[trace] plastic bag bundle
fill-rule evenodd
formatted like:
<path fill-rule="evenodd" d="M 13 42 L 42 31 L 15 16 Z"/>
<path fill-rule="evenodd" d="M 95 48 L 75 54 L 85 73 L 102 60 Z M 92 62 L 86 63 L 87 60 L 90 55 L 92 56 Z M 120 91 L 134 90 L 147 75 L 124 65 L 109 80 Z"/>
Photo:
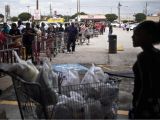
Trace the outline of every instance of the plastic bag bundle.
<path fill-rule="evenodd" d="M 56 91 L 55 91 L 58 86 L 58 75 L 52 71 L 50 63 L 46 60 L 45 62 L 44 60 L 43 67 L 41 69 L 36 81 L 37 82 L 41 85 L 42 91 L 43 100 L 46 105 L 53 105 L 57 103 L 57 96 Z"/>
<path fill-rule="evenodd" d="M 81 82 L 82 84 L 89 83 L 93 83 L 100 82 L 94 72 L 94 66 L 92 64 L 92 66 L 87 72 Z"/>
<path fill-rule="evenodd" d="M 76 100 L 83 102 L 85 102 L 84 98 L 78 93 L 74 91 L 70 91 L 70 97 Z"/>
<path fill-rule="evenodd" d="M 93 63 L 92 66 L 87 72 L 81 82 L 82 84 L 86 83 L 90 83 L 103 82 L 107 82 L 105 81 L 109 80 L 109 76 L 103 72 L 103 71 L 100 67 L 96 67 Z"/>
<path fill-rule="evenodd" d="M 80 82 L 79 76 L 77 71 L 75 70 L 71 70 L 73 69 L 63 72 L 63 80 L 61 85 L 63 86 L 74 85 L 81 83 Z"/>
<path fill-rule="evenodd" d="M 73 114 L 69 107 L 64 104 L 57 104 L 54 109 L 54 116 L 53 114 L 54 119 L 72 119 L 73 118 Z"/>
<path fill-rule="evenodd" d="M 86 119 L 103 119 L 104 118 L 102 108 L 102 106 L 99 100 L 89 99 L 87 101 L 88 111 L 85 112 L 89 115 L 86 116 L 90 117 Z"/>
<path fill-rule="evenodd" d="M 19 76 L 23 79 L 29 82 L 34 82 L 36 80 L 39 73 L 38 69 L 35 67 L 31 61 L 32 60 L 25 61 L 23 60 L 18 56 L 16 51 L 13 51 L 14 55 L 15 55 L 16 59 L 18 62 L 19 63 L 13 63 L 13 65 L 7 70 L 10 72 L 15 74 Z"/>
<path fill-rule="evenodd" d="M 101 101 L 104 105 L 106 104 L 110 104 L 118 98 L 119 88 L 114 86 L 116 85 L 115 84 L 111 85 L 113 84 L 107 83 L 101 86 L 99 86 L 98 90 L 99 88 L 99 90 Z"/>
<path fill-rule="evenodd" d="M 43 75 L 44 80 L 45 78 L 45 83 L 49 86 L 55 88 L 59 87 L 58 86 L 58 74 L 53 71 L 50 63 L 48 59 L 46 60 L 44 60 L 43 65 L 41 69 L 43 69 L 44 70 Z"/>
<path fill-rule="evenodd" d="M 75 118 L 73 119 L 80 118 L 78 119 L 82 118 L 86 118 L 85 117 L 84 105 L 85 101 L 81 95 L 76 92 L 72 91 L 70 92 L 70 96 L 66 97 L 68 96 L 62 95 L 58 97 L 58 102 L 55 107 L 54 112 L 55 110 L 55 118 L 64 119 L 71 119 Z M 64 112 L 64 116 L 62 116 L 63 114 Z M 66 116 L 65 118 L 63 117 Z M 66 112 L 68 113 L 65 113 Z"/>

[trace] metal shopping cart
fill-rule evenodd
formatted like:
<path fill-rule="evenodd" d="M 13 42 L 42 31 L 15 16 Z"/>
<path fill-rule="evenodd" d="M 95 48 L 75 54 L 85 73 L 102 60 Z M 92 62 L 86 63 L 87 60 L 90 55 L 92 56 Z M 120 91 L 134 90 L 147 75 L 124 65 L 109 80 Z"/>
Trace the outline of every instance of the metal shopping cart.
<path fill-rule="evenodd" d="M 58 87 L 54 89 L 61 102 L 57 102 L 56 104 L 47 104 L 45 103 L 46 99 L 44 96 L 43 92 L 44 88 L 42 88 L 40 84 L 36 83 L 27 82 L 18 76 L 17 75 L 0 70 L 0 72 L 3 72 L 11 76 L 12 78 L 15 91 L 21 116 L 22 119 L 90 119 L 94 118 L 101 119 L 116 119 L 117 117 L 118 103 L 118 98 L 120 79 L 119 81 L 118 77 L 112 74 L 109 75 L 110 80 L 108 80 L 104 83 L 99 82 L 97 83 L 80 84 L 76 85 L 65 86 L 61 86 L 62 76 L 60 73 L 58 79 L 59 82 Z M 81 95 L 81 97 L 76 97 L 70 98 L 71 94 L 75 93 Z M 34 91 L 36 91 L 36 95 L 35 93 Z M 68 97 L 68 99 L 65 98 Z"/>

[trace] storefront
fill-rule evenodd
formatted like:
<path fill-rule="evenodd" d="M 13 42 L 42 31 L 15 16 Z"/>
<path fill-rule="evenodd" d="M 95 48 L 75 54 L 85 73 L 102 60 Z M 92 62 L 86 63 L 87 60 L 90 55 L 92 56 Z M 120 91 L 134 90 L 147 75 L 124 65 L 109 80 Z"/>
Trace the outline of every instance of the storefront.
<path fill-rule="evenodd" d="M 106 18 L 105 15 L 100 14 L 97 14 L 93 15 L 80 15 L 79 18 L 80 16 L 80 21 L 83 22 L 106 22 Z"/>

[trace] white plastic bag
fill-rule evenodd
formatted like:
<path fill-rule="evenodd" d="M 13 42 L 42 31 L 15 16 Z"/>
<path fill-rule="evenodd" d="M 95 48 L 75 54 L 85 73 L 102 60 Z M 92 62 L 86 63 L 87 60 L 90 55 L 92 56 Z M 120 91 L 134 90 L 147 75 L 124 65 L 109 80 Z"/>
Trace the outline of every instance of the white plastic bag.
<path fill-rule="evenodd" d="M 81 82 L 82 84 L 89 83 L 93 83 L 100 82 L 95 74 L 94 70 L 95 68 L 95 67 L 93 64 L 92 66 L 87 72 Z"/>
<path fill-rule="evenodd" d="M 50 62 L 48 60 L 44 60 L 43 65 L 39 74 L 36 81 L 37 82 L 41 85 L 42 89 L 42 92 L 44 99 L 46 105 L 53 105 L 57 103 L 57 95 L 55 91 L 56 88 L 57 90 L 58 84 L 58 75 L 52 71 Z"/>
<path fill-rule="evenodd" d="M 23 60 L 18 56 L 16 51 L 13 51 L 14 54 L 18 63 L 12 63 L 14 64 L 10 67 L 9 72 L 11 72 L 19 76 L 23 79 L 29 82 L 32 82 L 36 80 L 39 73 L 38 69 L 32 64 L 31 60 L 23 61 L 25 60 Z"/>
<path fill-rule="evenodd" d="M 85 99 L 78 93 L 74 91 L 70 91 L 70 94 L 71 98 L 75 99 L 76 100 L 81 102 L 85 102 Z"/>
<path fill-rule="evenodd" d="M 49 80 L 48 77 L 46 79 L 46 76 L 48 76 L 48 74 L 44 68 L 42 68 L 37 78 L 36 82 L 40 84 L 42 89 L 41 94 L 43 98 L 44 104 L 47 105 L 53 105 L 57 103 L 57 95 L 52 85 L 52 80 Z"/>
<path fill-rule="evenodd" d="M 42 69 L 44 69 L 43 75 L 43 79 L 44 78 L 47 85 L 53 87 L 53 88 L 57 88 L 58 86 L 58 74 L 53 71 L 50 63 L 48 59 L 44 61 L 43 64 Z"/>
<path fill-rule="evenodd" d="M 97 79 L 101 82 L 106 82 L 106 80 L 109 80 L 109 75 L 104 73 L 104 70 L 103 72 L 102 68 L 94 66 L 93 65 L 94 69 L 94 72 L 97 77 Z"/>
<path fill-rule="evenodd" d="M 85 75 L 81 82 L 82 84 L 85 83 L 90 83 L 103 82 L 107 82 L 105 81 L 109 79 L 109 76 L 106 74 L 104 72 L 100 67 L 96 67 L 93 63 L 92 66 Z"/>
<path fill-rule="evenodd" d="M 62 82 L 62 86 L 75 85 L 80 83 L 80 80 L 78 72 L 75 70 L 71 70 L 73 69 L 63 72 L 63 77 L 64 75 L 63 79 L 64 78 Z"/>

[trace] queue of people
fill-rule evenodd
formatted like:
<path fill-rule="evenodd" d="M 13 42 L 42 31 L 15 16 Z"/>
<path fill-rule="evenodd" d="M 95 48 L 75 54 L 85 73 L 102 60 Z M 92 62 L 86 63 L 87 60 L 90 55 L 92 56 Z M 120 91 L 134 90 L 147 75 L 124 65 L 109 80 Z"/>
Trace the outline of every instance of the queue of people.
<path fill-rule="evenodd" d="M 90 38 L 92 38 L 93 37 L 95 32 L 99 32 L 97 33 L 99 34 L 105 31 L 104 27 L 101 28 L 99 24 L 89 23 L 77 23 L 65 24 L 65 27 L 63 27 L 61 23 L 60 27 L 56 27 L 56 28 L 52 25 L 49 26 L 47 30 L 45 27 L 45 25 L 42 21 L 41 25 L 33 22 L 34 23 L 29 23 L 29 22 L 24 25 L 22 22 L 23 21 L 18 21 L 18 23 L 12 23 L 11 28 L 11 30 L 7 25 L 5 22 L 2 30 L 0 33 L 0 45 L 3 45 L 3 48 L 18 48 L 21 50 L 20 51 L 25 48 L 25 60 L 30 59 L 33 61 L 34 58 L 33 53 L 33 41 L 37 40 L 36 41 L 37 46 L 36 47 L 36 48 L 39 53 L 41 49 L 45 47 L 44 45 L 41 45 L 41 42 L 42 38 L 46 38 L 49 36 L 56 35 L 60 33 L 62 33 L 61 36 L 62 43 L 64 47 L 63 47 L 66 51 L 66 53 L 71 53 L 75 52 L 76 44 L 80 44 L 81 45 L 85 43 L 88 45 L 90 44 Z"/>

